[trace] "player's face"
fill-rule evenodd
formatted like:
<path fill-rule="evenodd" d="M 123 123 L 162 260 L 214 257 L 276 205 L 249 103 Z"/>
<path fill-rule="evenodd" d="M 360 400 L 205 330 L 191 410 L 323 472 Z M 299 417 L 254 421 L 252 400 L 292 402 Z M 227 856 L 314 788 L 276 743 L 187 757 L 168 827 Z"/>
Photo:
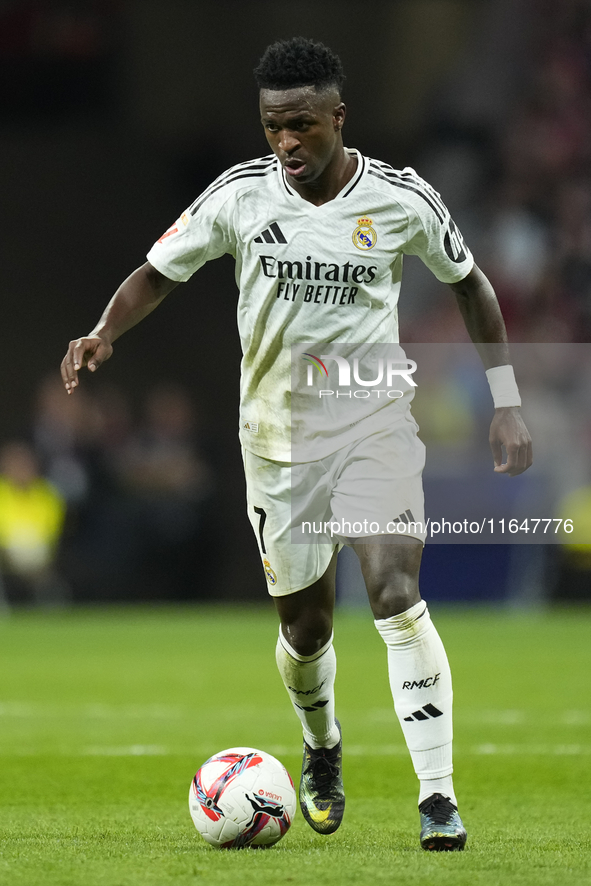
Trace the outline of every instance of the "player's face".
<path fill-rule="evenodd" d="M 342 145 L 341 130 L 345 117 L 345 105 L 340 101 L 337 91 L 333 89 L 317 92 L 314 87 L 307 86 L 283 91 L 262 89 L 260 93 L 261 119 L 269 145 L 280 161 L 289 179 L 296 184 L 308 184 L 319 178 L 336 158 L 342 157 Z"/>

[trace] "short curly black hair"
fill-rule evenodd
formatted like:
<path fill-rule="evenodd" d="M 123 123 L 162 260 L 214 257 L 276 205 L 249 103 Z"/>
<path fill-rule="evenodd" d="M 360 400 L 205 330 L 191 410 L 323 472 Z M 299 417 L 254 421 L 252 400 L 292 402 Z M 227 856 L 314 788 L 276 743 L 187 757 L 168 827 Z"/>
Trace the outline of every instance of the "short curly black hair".
<path fill-rule="evenodd" d="M 340 58 L 329 48 L 323 44 L 303 37 L 295 37 L 288 40 L 280 40 L 268 46 L 253 74 L 259 89 L 284 90 L 306 86 L 314 86 L 317 92 L 334 85 L 341 94 L 345 78 Z"/>

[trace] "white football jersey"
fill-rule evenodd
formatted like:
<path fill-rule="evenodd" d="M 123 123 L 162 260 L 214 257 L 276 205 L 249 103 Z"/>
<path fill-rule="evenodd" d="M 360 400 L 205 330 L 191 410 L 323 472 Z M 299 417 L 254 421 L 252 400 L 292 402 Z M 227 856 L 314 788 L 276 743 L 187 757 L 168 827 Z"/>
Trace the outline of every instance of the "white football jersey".
<path fill-rule="evenodd" d="M 274 154 L 237 165 L 220 176 L 180 217 L 154 245 L 146 257 L 157 270 L 174 281 L 186 281 L 206 262 L 227 253 L 235 257 L 238 289 L 238 323 L 243 352 L 241 381 L 240 436 L 244 447 L 268 460 L 291 461 L 291 346 L 303 343 L 389 343 L 398 341 L 397 310 L 404 254 L 417 254 L 441 282 L 453 283 L 463 279 L 470 271 L 474 261 L 440 196 L 409 167 L 401 171 L 352 151 L 358 162 L 356 173 L 334 199 L 318 207 L 303 199 L 290 185 Z M 333 435 L 331 451 L 340 445 Z"/>

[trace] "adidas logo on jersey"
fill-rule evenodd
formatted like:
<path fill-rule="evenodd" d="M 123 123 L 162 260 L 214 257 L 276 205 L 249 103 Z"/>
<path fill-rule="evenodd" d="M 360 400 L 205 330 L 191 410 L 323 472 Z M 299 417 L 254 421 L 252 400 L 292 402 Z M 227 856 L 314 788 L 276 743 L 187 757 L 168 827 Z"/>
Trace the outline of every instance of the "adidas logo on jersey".
<path fill-rule="evenodd" d="M 286 244 L 287 241 L 277 222 L 274 222 L 258 236 L 254 240 L 255 243 L 279 244 Z"/>
<path fill-rule="evenodd" d="M 430 718 L 435 718 L 443 715 L 443 712 L 430 703 L 427 703 L 423 708 L 413 712 L 411 716 L 405 717 L 404 721 L 408 722 L 417 721 L 424 721 Z"/>

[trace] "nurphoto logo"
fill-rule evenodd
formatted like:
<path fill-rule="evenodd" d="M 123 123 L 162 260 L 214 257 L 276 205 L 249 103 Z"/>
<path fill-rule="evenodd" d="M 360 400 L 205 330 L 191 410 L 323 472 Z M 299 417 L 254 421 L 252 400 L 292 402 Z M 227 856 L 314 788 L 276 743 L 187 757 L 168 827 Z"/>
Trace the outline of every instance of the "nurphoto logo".
<path fill-rule="evenodd" d="M 337 387 L 350 389 L 352 385 L 351 374 L 355 384 L 359 385 L 361 389 L 344 391 L 328 389 L 319 389 L 319 398 L 332 396 L 365 399 L 374 394 L 378 397 L 383 393 L 390 399 L 396 399 L 403 396 L 403 391 L 393 388 L 394 380 L 401 378 L 412 387 L 418 386 L 412 377 L 417 368 L 416 362 L 410 359 L 378 358 L 372 369 L 373 378 L 361 378 L 359 358 L 355 357 L 352 362 L 353 367 L 347 358 L 334 354 L 322 354 L 318 356 L 306 352 L 300 356 L 308 363 L 307 372 L 307 387 L 314 387 L 314 369 L 317 369 L 322 379 L 329 379 L 329 369 L 325 363 L 332 360 L 337 366 Z M 385 382 L 386 388 L 377 388 Z"/>

